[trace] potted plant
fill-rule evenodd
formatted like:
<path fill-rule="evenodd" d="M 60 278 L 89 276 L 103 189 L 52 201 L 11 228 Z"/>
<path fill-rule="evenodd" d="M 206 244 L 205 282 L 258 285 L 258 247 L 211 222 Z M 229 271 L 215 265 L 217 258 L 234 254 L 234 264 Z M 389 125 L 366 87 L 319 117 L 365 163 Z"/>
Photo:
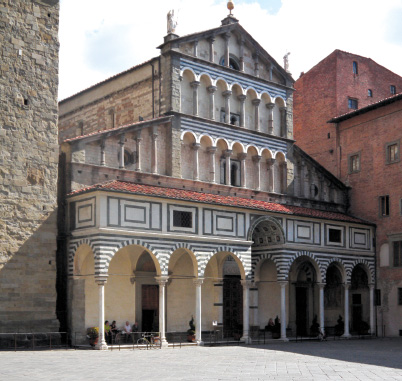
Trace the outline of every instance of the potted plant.
<path fill-rule="evenodd" d="M 194 342 L 195 340 L 195 328 L 193 315 L 191 319 L 189 322 L 190 329 L 187 330 L 187 335 L 188 333 L 187 340 L 189 342 Z"/>
<path fill-rule="evenodd" d="M 98 343 L 99 333 L 99 328 L 97 327 L 89 327 L 91 328 L 87 328 L 87 330 L 86 334 L 89 341 L 89 344 L 93 347 Z"/>
<path fill-rule="evenodd" d="M 367 335 L 369 331 L 370 327 L 368 323 L 364 321 L 360 321 L 360 323 L 358 325 L 358 334 L 361 335 Z"/>

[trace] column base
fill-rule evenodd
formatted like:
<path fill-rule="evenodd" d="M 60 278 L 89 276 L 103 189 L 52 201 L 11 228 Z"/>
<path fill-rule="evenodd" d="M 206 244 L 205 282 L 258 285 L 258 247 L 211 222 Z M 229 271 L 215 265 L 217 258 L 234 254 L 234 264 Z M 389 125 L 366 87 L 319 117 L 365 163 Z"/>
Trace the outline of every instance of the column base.
<path fill-rule="evenodd" d="M 196 341 L 197 345 L 200 346 L 204 346 L 204 342 L 202 340 L 200 341 Z"/>
<path fill-rule="evenodd" d="M 246 336 L 248 337 L 245 337 L 244 336 L 240 338 L 240 341 L 245 343 L 246 344 L 250 344 L 252 343 L 252 339 L 250 337 Z"/>
<path fill-rule="evenodd" d="M 348 339 L 352 337 L 350 333 L 348 334 L 344 334 L 340 336 L 343 338 L 344 338 Z"/>
<path fill-rule="evenodd" d="M 278 339 L 283 342 L 289 342 L 289 339 L 286 337 Z"/>
<path fill-rule="evenodd" d="M 108 347 L 105 341 L 101 342 L 97 341 L 99 342 L 95 345 L 95 349 L 98 350 L 108 350 Z"/>
<path fill-rule="evenodd" d="M 161 348 L 168 348 L 168 341 L 165 339 L 164 338 L 161 342 Z"/>

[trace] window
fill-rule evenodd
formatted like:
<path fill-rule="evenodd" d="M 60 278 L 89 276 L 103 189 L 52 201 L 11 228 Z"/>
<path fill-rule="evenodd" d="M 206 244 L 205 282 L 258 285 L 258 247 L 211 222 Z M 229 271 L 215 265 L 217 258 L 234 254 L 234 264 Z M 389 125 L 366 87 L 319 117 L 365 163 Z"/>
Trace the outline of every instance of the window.
<path fill-rule="evenodd" d="M 357 75 L 358 73 L 358 63 L 355 61 L 353 61 L 353 74 Z"/>
<path fill-rule="evenodd" d="M 351 109 L 358 109 L 358 101 L 357 99 L 349 98 L 348 99 L 348 108 Z"/>
<path fill-rule="evenodd" d="M 357 154 L 353 154 L 349 155 L 349 173 L 355 173 L 360 171 L 360 153 L 355 153 Z"/>
<path fill-rule="evenodd" d="M 380 196 L 379 200 L 380 204 L 380 216 L 389 216 L 389 195 L 385 195 L 387 196 Z"/>
<path fill-rule="evenodd" d="M 368 89 L 368 97 L 372 97 L 373 95 L 373 93 L 371 89 Z"/>
<path fill-rule="evenodd" d="M 238 60 L 237 57 L 236 57 L 231 54 L 230 53 L 229 62 L 229 67 L 232 69 L 240 71 L 240 65 Z M 225 66 L 225 59 L 223 56 L 220 61 L 220 65 L 223 66 Z"/>
<path fill-rule="evenodd" d="M 402 241 L 394 241 L 392 246 L 393 254 L 393 267 L 402 267 Z"/>
<path fill-rule="evenodd" d="M 393 142 L 386 144 L 386 163 L 388 164 L 396 162 L 400 161 L 399 160 L 399 141 L 395 142 Z"/>
<path fill-rule="evenodd" d="M 173 226 L 177 227 L 192 228 L 192 212 L 179 211 L 175 210 L 173 212 Z"/>
<path fill-rule="evenodd" d="M 341 243 L 342 235 L 342 231 L 338 229 L 335 229 L 329 228 L 328 233 L 329 242 Z"/>
<path fill-rule="evenodd" d="M 402 288 L 398 288 L 398 304 L 401 305 L 402 305 Z"/>
<path fill-rule="evenodd" d="M 240 186 L 241 180 L 241 169 L 240 171 L 241 166 L 239 161 L 237 160 L 231 160 L 230 163 L 230 184 L 226 184 L 229 185 L 236 186 Z M 220 182 L 221 184 L 225 184 L 226 178 L 226 159 L 221 159 L 220 168 L 221 177 Z"/>
<path fill-rule="evenodd" d="M 396 93 L 396 87 L 393 85 L 390 86 L 390 91 L 392 95 L 395 95 Z"/>
<path fill-rule="evenodd" d="M 230 119 L 229 123 L 232 125 L 240 126 L 240 115 L 235 113 L 230 113 Z M 220 117 L 220 121 L 221 123 L 225 123 L 226 113 L 225 109 L 223 107 L 221 110 Z"/>

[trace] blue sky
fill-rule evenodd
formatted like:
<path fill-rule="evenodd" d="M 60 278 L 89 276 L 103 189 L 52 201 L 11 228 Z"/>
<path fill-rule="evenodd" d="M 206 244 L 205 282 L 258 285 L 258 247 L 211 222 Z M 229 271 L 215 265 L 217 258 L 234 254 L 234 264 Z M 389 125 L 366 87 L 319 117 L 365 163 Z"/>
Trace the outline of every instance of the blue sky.
<path fill-rule="evenodd" d="M 175 9 L 178 20 L 177 34 L 183 35 L 216 27 L 227 14 L 226 1 L 216 0 L 204 0 L 198 3 L 191 0 L 154 0 L 150 1 L 122 0 L 61 0 L 60 19 L 60 72 L 59 99 L 63 99 L 109 77 L 158 55 L 157 46 L 161 44 L 166 33 L 166 15 L 169 9 Z M 370 58 L 402 76 L 402 0 L 388 0 L 380 2 L 372 0 L 234 0 L 235 6 L 233 13 L 240 23 L 267 51 L 279 64 L 283 64 L 283 56 L 290 51 L 290 68 L 293 76 L 296 80 L 302 71 L 306 72 L 337 48 Z"/>

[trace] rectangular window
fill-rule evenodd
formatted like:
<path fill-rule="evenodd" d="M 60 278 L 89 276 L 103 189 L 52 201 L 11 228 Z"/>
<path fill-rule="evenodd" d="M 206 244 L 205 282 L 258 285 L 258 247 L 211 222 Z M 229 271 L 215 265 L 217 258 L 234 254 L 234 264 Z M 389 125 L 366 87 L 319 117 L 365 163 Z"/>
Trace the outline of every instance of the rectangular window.
<path fill-rule="evenodd" d="M 173 226 L 177 227 L 192 228 L 192 212 L 179 211 L 175 210 L 173 212 Z"/>
<path fill-rule="evenodd" d="M 343 242 L 341 241 L 342 235 L 342 231 L 337 229 L 333 229 L 329 228 L 328 232 L 328 236 L 329 242 L 334 242 L 339 243 Z"/>
<path fill-rule="evenodd" d="M 392 95 L 395 95 L 396 93 L 396 87 L 393 85 L 390 86 L 390 91 Z"/>
<path fill-rule="evenodd" d="M 348 108 L 351 109 L 358 109 L 358 101 L 357 99 L 349 98 L 348 99 Z"/>
<path fill-rule="evenodd" d="M 395 241 L 394 240 L 392 250 L 393 248 L 393 267 L 402 267 L 402 241 Z"/>
<path fill-rule="evenodd" d="M 376 289 L 375 292 L 375 306 L 381 306 L 381 291 L 380 289 Z"/>
<path fill-rule="evenodd" d="M 398 305 L 402 305 L 402 288 L 398 288 Z"/>
<path fill-rule="evenodd" d="M 368 89 L 368 97 L 372 97 L 373 95 L 372 90 L 370 89 Z"/>
<path fill-rule="evenodd" d="M 353 154 L 349 156 L 349 173 L 353 173 L 361 171 L 360 170 L 360 153 L 356 153 L 358 154 Z"/>
<path fill-rule="evenodd" d="M 400 157 L 399 151 L 399 141 L 395 142 L 393 142 L 386 144 L 386 163 L 388 164 L 396 162 L 398 162 Z"/>
<path fill-rule="evenodd" d="M 353 61 L 353 74 L 357 75 L 358 73 L 358 63 L 355 61 Z"/>
<path fill-rule="evenodd" d="M 380 216 L 389 216 L 390 212 L 389 205 L 389 196 L 387 195 L 385 196 L 380 196 L 379 200 L 380 204 Z"/>

